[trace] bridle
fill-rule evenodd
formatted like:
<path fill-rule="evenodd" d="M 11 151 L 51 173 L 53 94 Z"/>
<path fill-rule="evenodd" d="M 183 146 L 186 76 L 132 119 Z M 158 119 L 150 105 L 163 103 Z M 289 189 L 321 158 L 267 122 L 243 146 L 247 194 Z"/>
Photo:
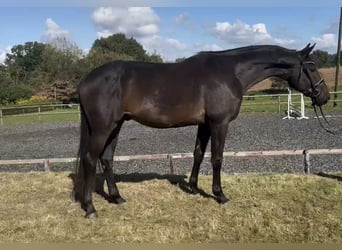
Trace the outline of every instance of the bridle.
<path fill-rule="evenodd" d="M 320 87 L 318 90 L 318 87 L 322 85 L 324 83 L 324 79 L 322 78 L 318 81 L 315 84 L 314 82 L 311 77 L 311 76 L 308 71 L 308 70 L 305 66 L 305 65 L 310 64 L 316 65 L 314 61 L 303 61 L 302 63 L 301 61 L 301 66 L 297 81 L 297 83 L 298 83 L 303 73 L 309 78 L 310 83 L 311 87 L 309 90 L 311 94 L 311 97 L 316 99 L 320 94 L 321 92 Z"/>
<path fill-rule="evenodd" d="M 311 87 L 309 90 L 311 94 L 311 98 L 314 100 L 319 96 L 321 92 L 321 88 L 319 88 L 324 82 L 323 78 L 322 78 L 318 81 L 314 83 L 308 69 L 304 65 L 311 64 L 315 65 L 315 61 L 301 61 L 301 66 L 297 81 L 298 84 L 303 73 L 307 76 L 310 82 Z M 327 132 L 333 134 L 337 134 L 331 130 L 331 129 L 324 126 L 319 118 L 315 103 L 313 101 L 312 105 L 314 109 L 317 118 L 322 128 Z M 329 128 L 329 123 L 326 118 L 321 107 L 322 106 L 318 106 L 325 122 L 326 122 L 328 126 Z"/>

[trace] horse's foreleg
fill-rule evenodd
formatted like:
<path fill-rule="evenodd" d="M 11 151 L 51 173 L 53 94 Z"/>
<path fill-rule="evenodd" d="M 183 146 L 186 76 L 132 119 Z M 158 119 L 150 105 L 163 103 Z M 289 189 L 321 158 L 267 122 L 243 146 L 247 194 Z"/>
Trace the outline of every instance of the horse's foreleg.
<path fill-rule="evenodd" d="M 189 187 L 190 185 L 191 191 L 195 194 L 199 192 L 198 187 L 198 177 L 200 166 L 203 160 L 205 152 L 210 136 L 209 129 L 207 125 L 208 124 L 202 124 L 198 126 L 198 128 L 195 147 L 194 154 L 194 159 L 193 166 L 189 182 Z"/>
<path fill-rule="evenodd" d="M 223 152 L 224 148 L 225 140 L 228 130 L 228 124 L 214 124 L 210 126 L 211 138 L 211 152 L 212 154 L 211 159 L 213 170 L 213 179 L 212 190 L 218 202 L 221 204 L 228 202 L 228 200 L 225 196 L 222 190 L 221 183 L 221 171 L 223 156 Z"/>

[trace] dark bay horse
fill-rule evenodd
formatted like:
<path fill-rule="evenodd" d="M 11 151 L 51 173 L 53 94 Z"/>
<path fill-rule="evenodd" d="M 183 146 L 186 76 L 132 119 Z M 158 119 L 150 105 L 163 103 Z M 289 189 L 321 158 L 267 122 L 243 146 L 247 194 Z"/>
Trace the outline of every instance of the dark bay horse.
<path fill-rule="evenodd" d="M 211 161 L 213 169 L 212 191 L 218 203 L 226 203 L 228 200 L 222 191 L 220 174 L 222 162 L 223 149 L 230 122 L 236 118 L 239 112 L 243 95 L 251 87 L 265 78 L 276 76 L 286 80 L 291 87 L 310 97 L 313 105 L 322 106 L 329 100 L 329 91 L 324 81 L 320 76 L 314 63 L 309 55 L 314 46 L 308 44 L 304 49 L 297 51 L 270 45 L 252 46 L 217 52 L 202 52 L 179 63 L 162 63 L 162 64 L 126 61 L 114 61 L 98 67 L 88 74 L 78 87 L 81 109 L 81 130 L 79 156 L 79 160 L 73 192 L 73 197 L 80 202 L 88 218 L 96 217 L 96 211 L 93 205 L 92 196 L 95 186 L 96 164 L 100 160 L 109 190 L 109 201 L 116 204 L 126 202 L 120 195 L 113 176 L 112 166 L 114 153 L 121 127 L 124 121 L 132 119 L 142 124 L 156 128 L 169 128 L 193 125 L 198 125 L 198 129 L 194 153 L 194 160 L 189 185 L 193 193 L 199 192 L 197 183 L 200 166 L 210 137 L 211 139 Z"/>

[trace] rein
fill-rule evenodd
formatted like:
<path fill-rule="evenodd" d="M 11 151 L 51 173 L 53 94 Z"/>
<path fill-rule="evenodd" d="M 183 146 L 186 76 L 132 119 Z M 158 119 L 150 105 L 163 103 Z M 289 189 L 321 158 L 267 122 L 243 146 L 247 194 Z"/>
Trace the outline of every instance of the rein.
<path fill-rule="evenodd" d="M 328 126 L 328 128 L 324 126 L 319 117 L 316 106 L 314 104 L 313 107 L 317 118 L 321 127 L 327 132 L 331 134 L 337 135 L 335 134 L 337 133 L 333 131 L 329 128 L 329 124 L 320 106 L 319 107 L 321 113 L 323 118 L 327 124 Z"/>

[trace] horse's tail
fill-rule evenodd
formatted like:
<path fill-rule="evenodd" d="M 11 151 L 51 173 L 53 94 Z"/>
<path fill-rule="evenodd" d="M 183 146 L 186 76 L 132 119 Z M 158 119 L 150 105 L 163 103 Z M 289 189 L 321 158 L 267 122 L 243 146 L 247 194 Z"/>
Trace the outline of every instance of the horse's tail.
<path fill-rule="evenodd" d="M 86 155 L 86 147 L 90 136 L 90 132 L 88 123 L 81 102 L 80 104 L 80 121 L 81 119 L 80 126 L 80 140 L 79 147 L 76 160 L 75 173 L 74 183 L 73 194 L 73 199 L 76 201 L 80 201 L 83 196 L 84 188 L 84 165 L 83 167 L 84 158 Z"/>

